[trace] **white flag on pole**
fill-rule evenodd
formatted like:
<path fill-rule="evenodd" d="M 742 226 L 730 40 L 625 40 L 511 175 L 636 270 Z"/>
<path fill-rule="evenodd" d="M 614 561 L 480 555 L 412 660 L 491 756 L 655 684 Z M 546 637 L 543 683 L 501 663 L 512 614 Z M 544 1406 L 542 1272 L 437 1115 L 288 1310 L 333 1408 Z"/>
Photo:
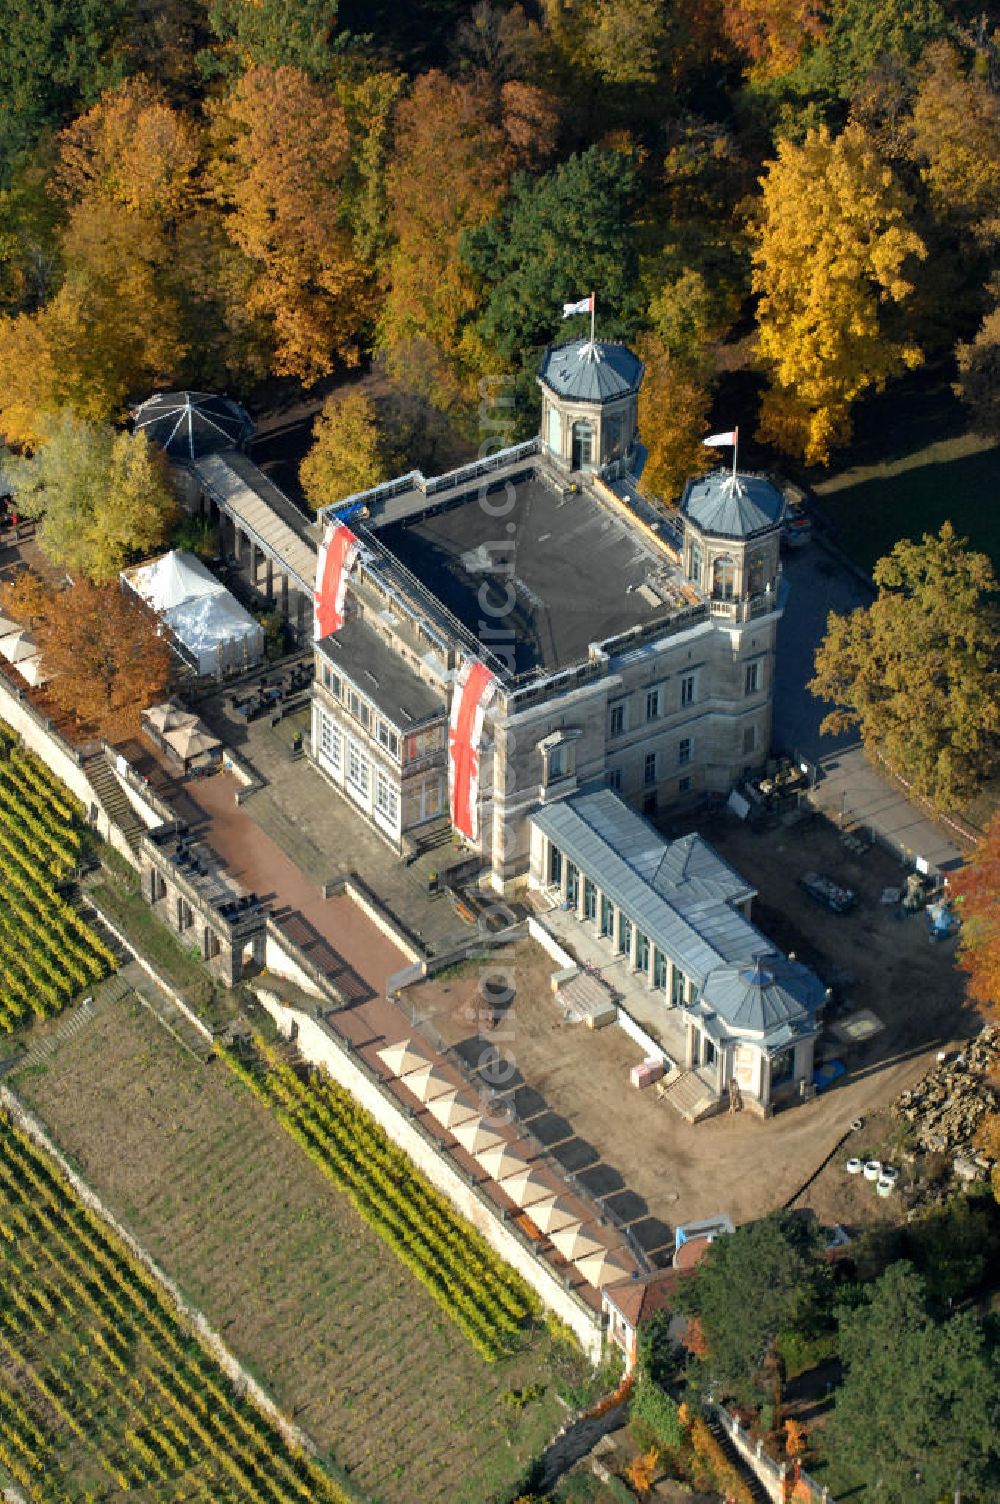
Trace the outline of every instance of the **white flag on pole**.
<path fill-rule="evenodd" d="M 563 304 L 563 316 L 564 318 L 581 313 L 589 313 L 594 311 L 594 295 L 592 294 L 584 298 L 575 302 Z"/>
<path fill-rule="evenodd" d="M 737 439 L 737 430 L 723 432 L 711 435 L 702 440 L 702 444 L 707 447 L 722 447 L 735 446 Z"/>

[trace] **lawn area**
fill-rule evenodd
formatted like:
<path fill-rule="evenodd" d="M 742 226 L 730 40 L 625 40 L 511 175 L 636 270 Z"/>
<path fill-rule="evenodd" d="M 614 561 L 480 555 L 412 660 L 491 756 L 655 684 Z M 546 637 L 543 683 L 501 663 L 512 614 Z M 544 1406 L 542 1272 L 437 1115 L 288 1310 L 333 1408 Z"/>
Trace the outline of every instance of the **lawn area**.
<path fill-rule="evenodd" d="M 935 532 L 946 519 L 977 548 L 989 554 L 1000 574 L 1000 511 L 996 504 L 1000 488 L 1000 447 L 969 431 L 967 415 L 950 390 L 951 373 L 932 367 L 891 385 L 885 393 L 868 401 L 857 412 L 857 438 L 832 472 L 815 473 L 809 478 L 822 508 L 834 525 L 834 538 L 859 565 L 868 569 L 902 537 L 918 538 L 924 532 Z"/>
<path fill-rule="evenodd" d="M 481 1504 L 515 1483 L 525 1462 L 542 1448 L 565 1415 L 553 1386 L 558 1377 L 571 1384 L 583 1377 L 583 1361 L 539 1331 L 517 1355 L 491 1366 L 482 1360 L 431 1298 L 275 1120 L 221 1061 L 202 1066 L 182 1050 L 144 1009 L 127 1000 L 103 1011 L 60 1046 L 46 1069 L 13 1081 L 96 1189 L 289 1414 L 371 1499 L 400 1504 Z M 542 1392 L 522 1407 L 512 1403 L 512 1392 L 538 1384 Z"/>

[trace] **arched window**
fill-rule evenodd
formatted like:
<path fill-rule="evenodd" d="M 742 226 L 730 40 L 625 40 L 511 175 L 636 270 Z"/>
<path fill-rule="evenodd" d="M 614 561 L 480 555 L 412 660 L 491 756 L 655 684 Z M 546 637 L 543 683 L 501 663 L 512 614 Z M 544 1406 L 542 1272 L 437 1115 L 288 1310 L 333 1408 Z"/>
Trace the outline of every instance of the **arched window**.
<path fill-rule="evenodd" d="M 753 596 L 761 594 L 765 589 L 764 568 L 764 558 L 762 554 L 756 553 L 751 557 L 749 569 L 749 594 Z"/>
<path fill-rule="evenodd" d="M 592 425 L 588 422 L 578 421 L 573 424 L 572 435 L 572 470 L 591 469 L 593 461 L 594 434 Z"/>
<path fill-rule="evenodd" d="M 713 577 L 712 594 L 714 599 L 729 600 L 734 598 L 736 569 L 733 559 L 725 554 L 715 559 L 713 565 Z"/>

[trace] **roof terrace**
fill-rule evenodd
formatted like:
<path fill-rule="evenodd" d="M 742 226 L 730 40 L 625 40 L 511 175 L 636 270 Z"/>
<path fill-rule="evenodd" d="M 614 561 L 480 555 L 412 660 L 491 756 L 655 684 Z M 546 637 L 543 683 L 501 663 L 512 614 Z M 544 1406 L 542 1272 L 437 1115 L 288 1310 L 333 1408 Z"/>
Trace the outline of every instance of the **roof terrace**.
<path fill-rule="evenodd" d="M 568 489 L 537 460 L 514 476 L 471 490 L 464 486 L 423 498 L 423 505 L 373 519 L 364 531 L 366 539 L 388 554 L 455 621 L 508 670 L 506 678 L 552 674 L 587 659 L 591 645 L 663 622 L 703 602 L 668 556 L 622 514 L 590 488 Z"/>

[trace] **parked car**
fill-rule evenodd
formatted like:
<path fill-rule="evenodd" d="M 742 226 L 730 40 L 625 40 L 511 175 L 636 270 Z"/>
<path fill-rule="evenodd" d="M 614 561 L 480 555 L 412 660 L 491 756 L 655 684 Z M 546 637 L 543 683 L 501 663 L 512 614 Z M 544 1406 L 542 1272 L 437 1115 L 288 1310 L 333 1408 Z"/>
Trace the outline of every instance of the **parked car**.
<path fill-rule="evenodd" d="M 857 896 L 853 890 L 841 886 L 825 875 L 815 872 L 808 872 L 799 880 L 805 890 L 815 901 L 834 913 L 845 913 L 857 904 Z"/>

